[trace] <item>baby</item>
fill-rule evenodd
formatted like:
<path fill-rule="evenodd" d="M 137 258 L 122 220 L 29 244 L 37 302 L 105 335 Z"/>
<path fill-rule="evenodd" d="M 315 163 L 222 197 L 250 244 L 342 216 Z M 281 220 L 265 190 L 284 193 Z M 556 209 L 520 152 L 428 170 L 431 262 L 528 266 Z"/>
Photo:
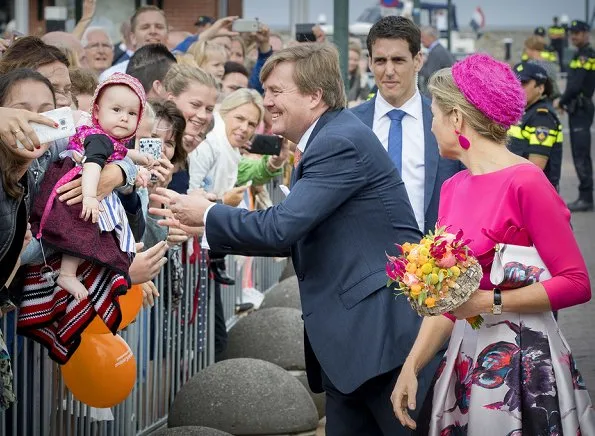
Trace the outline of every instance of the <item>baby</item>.
<path fill-rule="evenodd" d="M 110 193 L 101 201 L 97 197 L 98 185 L 101 171 L 105 164 L 128 156 L 138 165 L 151 165 L 151 159 L 134 150 L 127 150 L 126 145 L 135 135 L 144 111 L 146 100 L 145 92 L 140 82 L 126 74 L 116 73 L 98 86 L 91 103 L 91 125 L 80 126 L 72 138 L 58 174 L 59 178 L 56 184 L 56 176 L 44 178 L 37 201 L 43 201 L 43 211 L 36 237 L 62 253 L 62 261 L 56 283 L 79 301 L 88 296 L 88 291 L 77 277 L 77 269 L 84 258 L 128 277 L 128 269 L 134 253 L 134 240 L 123 207 L 115 193 Z M 56 189 L 78 176 L 82 171 L 82 207 L 67 206 L 55 200 Z M 52 184 L 51 189 L 43 188 L 48 183 Z"/>

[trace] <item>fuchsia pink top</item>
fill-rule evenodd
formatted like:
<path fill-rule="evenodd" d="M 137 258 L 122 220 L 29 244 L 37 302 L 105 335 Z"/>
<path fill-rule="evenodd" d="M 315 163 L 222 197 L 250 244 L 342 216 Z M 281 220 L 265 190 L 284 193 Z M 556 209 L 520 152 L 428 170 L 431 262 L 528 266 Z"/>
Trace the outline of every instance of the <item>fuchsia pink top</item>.
<path fill-rule="evenodd" d="M 451 226 L 449 232 L 455 233 L 462 228 L 465 237 L 472 240 L 470 246 L 483 267 L 484 275 L 480 285 L 481 289 L 490 290 L 494 287 L 489 278 L 494 246 L 497 242 L 528 246 L 534 245 L 551 274 L 552 278 L 541 282 L 545 288 L 553 311 L 587 302 L 592 297 L 587 268 L 570 225 L 570 213 L 565 204 L 548 181 L 541 169 L 530 163 L 516 165 L 491 173 L 473 176 L 468 170 L 460 172 L 445 182 L 442 187 L 439 211 L 439 224 Z"/>

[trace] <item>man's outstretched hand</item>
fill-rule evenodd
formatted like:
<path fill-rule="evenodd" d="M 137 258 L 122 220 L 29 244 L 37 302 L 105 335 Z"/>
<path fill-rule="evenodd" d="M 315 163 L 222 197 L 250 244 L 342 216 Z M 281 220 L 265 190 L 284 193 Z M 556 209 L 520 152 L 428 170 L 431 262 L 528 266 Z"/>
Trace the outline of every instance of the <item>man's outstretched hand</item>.
<path fill-rule="evenodd" d="M 176 227 L 185 226 L 189 228 L 197 228 L 204 225 L 203 220 L 206 211 L 213 203 L 208 199 L 207 194 L 200 190 L 194 191 L 189 195 L 183 195 L 171 190 L 163 188 L 157 188 L 156 193 L 150 195 L 151 200 L 165 205 L 169 209 L 150 208 L 148 213 L 165 218 L 159 224 L 171 227 Z M 188 233 L 195 234 L 195 232 L 189 232 Z"/>

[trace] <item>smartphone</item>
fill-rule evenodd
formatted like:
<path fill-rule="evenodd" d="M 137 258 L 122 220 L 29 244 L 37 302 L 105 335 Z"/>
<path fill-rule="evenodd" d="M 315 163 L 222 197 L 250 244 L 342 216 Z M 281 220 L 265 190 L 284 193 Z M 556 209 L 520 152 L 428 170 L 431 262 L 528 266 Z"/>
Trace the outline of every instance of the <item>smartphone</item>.
<path fill-rule="evenodd" d="M 278 156 L 280 154 L 282 142 L 283 139 L 281 137 L 274 135 L 260 135 L 256 134 L 254 139 L 249 150 L 251 153 L 265 155 L 274 155 Z"/>
<path fill-rule="evenodd" d="M 242 19 L 236 19 L 232 24 L 232 31 L 237 32 L 243 33 L 258 32 L 260 29 L 260 24 L 258 20 Z"/>
<path fill-rule="evenodd" d="M 317 24 L 313 23 L 299 23 L 295 25 L 295 35 L 296 33 L 295 39 L 299 42 L 316 42 L 316 38 L 314 34 L 312 29 Z"/>
<path fill-rule="evenodd" d="M 58 124 L 58 128 L 51 127 L 36 123 L 31 123 L 31 126 L 38 137 L 41 144 L 48 143 L 60 139 L 67 138 L 75 134 L 75 125 L 72 111 L 69 107 L 65 107 L 46 112 L 40 114 L 53 120 Z M 21 149 L 25 148 L 21 142 L 17 140 L 17 147 Z"/>
<path fill-rule="evenodd" d="M 139 138 L 139 151 L 144 154 L 151 156 L 155 160 L 161 159 L 162 149 L 162 140 L 159 138 Z M 151 176 L 151 181 L 154 182 L 158 179 L 153 173 Z"/>

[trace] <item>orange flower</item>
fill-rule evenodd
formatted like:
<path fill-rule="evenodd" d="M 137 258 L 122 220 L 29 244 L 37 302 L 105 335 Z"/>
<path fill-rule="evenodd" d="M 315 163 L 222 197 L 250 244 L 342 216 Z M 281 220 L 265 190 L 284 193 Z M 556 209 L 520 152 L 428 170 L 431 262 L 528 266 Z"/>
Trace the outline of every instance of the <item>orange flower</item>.
<path fill-rule="evenodd" d="M 431 297 L 429 297 L 425 299 L 425 303 L 426 307 L 431 308 L 435 306 L 436 302 L 435 298 Z"/>

